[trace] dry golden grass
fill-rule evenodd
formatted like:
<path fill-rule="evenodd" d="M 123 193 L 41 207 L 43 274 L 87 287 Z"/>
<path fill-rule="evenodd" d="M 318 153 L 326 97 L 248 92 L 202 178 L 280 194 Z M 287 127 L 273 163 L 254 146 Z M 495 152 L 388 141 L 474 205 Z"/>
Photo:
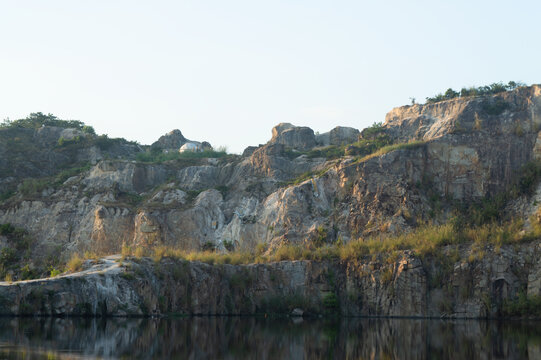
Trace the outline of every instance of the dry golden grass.
<path fill-rule="evenodd" d="M 362 259 L 375 259 L 380 257 L 389 264 L 397 260 L 401 251 L 408 250 L 421 257 L 432 256 L 440 256 L 441 249 L 448 245 L 470 244 L 470 261 L 480 260 L 486 253 L 486 247 L 490 245 L 496 252 L 504 245 L 523 242 L 541 238 L 541 225 L 532 219 L 530 232 L 524 231 L 524 221 L 516 220 L 503 224 L 496 223 L 456 230 L 452 224 L 436 225 L 425 225 L 409 233 L 397 235 L 386 235 L 352 240 L 345 244 L 340 243 L 323 245 L 318 247 L 312 244 L 286 245 L 279 247 L 269 254 L 265 255 L 266 249 L 265 245 L 258 246 L 255 251 L 251 252 L 184 251 L 173 247 L 159 246 L 151 250 L 140 247 L 134 249 L 123 247 L 123 256 L 133 255 L 138 258 L 145 256 L 151 256 L 154 261 L 158 262 L 165 257 L 195 261 L 218 265 L 225 264 L 238 264 L 261 263 L 289 260 L 303 260 L 357 262 Z"/>
<path fill-rule="evenodd" d="M 74 253 L 66 265 L 66 270 L 69 272 L 74 272 L 81 271 L 82 269 L 83 260 L 78 253 Z"/>
<path fill-rule="evenodd" d="M 364 162 L 370 159 L 383 155 L 392 151 L 403 149 L 410 149 L 418 147 L 425 144 L 427 141 L 411 141 L 406 143 L 401 143 L 385 146 L 381 148 L 375 152 L 365 156 L 359 159 L 358 162 Z"/>

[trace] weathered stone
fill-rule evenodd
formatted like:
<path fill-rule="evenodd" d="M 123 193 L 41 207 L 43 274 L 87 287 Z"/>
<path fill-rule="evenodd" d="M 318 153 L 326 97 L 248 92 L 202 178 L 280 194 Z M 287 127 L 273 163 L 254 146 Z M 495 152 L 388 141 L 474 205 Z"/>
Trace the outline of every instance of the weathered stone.
<path fill-rule="evenodd" d="M 316 135 L 317 144 L 321 146 L 337 145 L 337 146 L 349 144 L 357 141 L 359 137 L 360 133 L 358 129 L 347 127 L 337 126 L 329 132 L 321 134 Z"/>
<path fill-rule="evenodd" d="M 156 315 L 168 313 L 201 314 L 246 314 L 276 312 L 276 306 L 292 316 L 337 312 L 344 315 L 479 318 L 499 316 L 505 301 L 512 299 L 526 286 L 533 291 L 537 275 L 528 278 L 516 274 L 538 273 L 538 264 L 524 261 L 524 256 L 538 254 L 540 243 L 537 241 L 518 250 L 511 246 L 503 246 L 499 252 L 488 251 L 482 260 L 471 263 L 467 261 L 471 248 L 467 246 L 460 247 L 458 261 L 449 268 L 434 258 L 421 260 L 409 251 L 399 252 L 396 260 L 382 262 L 369 257 L 350 263 L 303 261 L 285 261 L 263 264 L 213 266 L 204 263 L 164 258 L 158 263 L 151 259 L 116 262 L 120 257 L 109 257 L 98 261 L 82 272 L 53 278 L 10 283 L 0 282 L 0 315 L 34 314 L 39 315 L 93 315 L 97 316 Z M 439 283 L 430 282 L 435 276 L 442 276 Z M 295 307 L 300 299 L 304 305 L 302 309 Z"/>
<path fill-rule="evenodd" d="M 120 251 L 122 244 L 153 243 L 172 245 L 187 250 L 200 249 L 207 241 L 220 248 L 226 242 L 235 244 L 236 249 L 253 251 L 257 245 L 264 243 L 271 249 L 285 243 L 299 243 L 321 239 L 330 242 L 340 239 L 344 242 L 360 237 L 387 232 L 398 233 L 405 232 L 430 219 L 436 209 L 432 198 L 440 199 L 442 223 L 450 215 L 453 201 L 469 203 L 508 189 L 523 165 L 536 158 L 538 150 L 541 101 L 541 87 L 533 86 L 489 97 L 457 99 L 440 103 L 397 108 L 390 112 L 383 127 L 384 134 L 397 141 L 423 140 L 416 146 L 405 146 L 394 151 L 362 160 L 345 157 L 329 161 L 300 154 L 317 144 L 312 130 L 282 123 L 273 129 L 273 137 L 269 143 L 250 150 L 245 156 L 148 164 L 115 158 L 125 153 L 132 157 L 140 150 L 127 145 L 114 152 L 94 146 L 78 150 L 72 157 L 79 159 L 93 159 L 96 163 L 91 169 L 71 177 L 62 184 L 47 185 L 31 196 L 18 193 L 0 205 L 0 223 L 10 223 L 27 229 L 36 241 L 32 256 L 46 256 L 59 247 L 68 252 L 92 249 L 104 254 Z M 11 153 L 4 142 L 0 142 L 0 190 L 14 189 L 26 175 L 41 176 L 56 174 L 52 169 L 70 161 L 64 152 L 47 149 L 44 144 L 55 145 L 64 129 L 19 129 L 45 149 L 35 154 L 37 160 L 10 167 L 6 157 Z M 525 227 L 531 226 L 529 218 L 536 216 L 541 198 L 541 188 L 531 197 L 522 197 L 508 206 L 508 213 L 527 219 Z M 510 105 L 499 115 L 486 114 L 483 102 L 501 99 Z M 329 145 L 332 132 L 340 142 L 353 139 L 356 129 L 337 128 L 329 132 Z M 151 226 L 142 221 L 142 217 L 150 219 Z M 148 240 L 149 233 L 156 238 L 157 242 Z M 115 160 L 100 160 L 106 156 Z M 514 281 L 505 277 L 506 284 Z"/>
<path fill-rule="evenodd" d="M 273 136 L 270 142 L 284 145 L 284 146 L 302 151 L 312 149 L 316 144 L 315 134 L 314 134 L 313 130 L 307 127 L 299 127 L 286 123 L 281 123 L 273 128 L 272 132 Z"/>
<path fill-rule="evenodd" d="M 178 149 L 188 141 L 182 134 L 180 130 L 176 129 L 160 137 L 157 141 L 152 144 L 152 147 L 158 147 L 164 150 L 171 150 L 178 151 Z"/>

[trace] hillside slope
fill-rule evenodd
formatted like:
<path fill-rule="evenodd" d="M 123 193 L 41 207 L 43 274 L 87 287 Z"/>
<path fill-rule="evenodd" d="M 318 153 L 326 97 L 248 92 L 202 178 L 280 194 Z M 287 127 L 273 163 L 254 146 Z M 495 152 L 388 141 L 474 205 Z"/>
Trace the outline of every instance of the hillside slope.
<path fill-rule="evenodd" d="M 455 216 L 457 207 L 467 208 L 504 192 L 514 191 L 513 199 L 505 196 L 510 215 L 528 218 L 537 211 L 532 193 L 536 173 L 523 172 L 540 157 L 541 87 L 536 85 L 489 96 L 461 98 L 431 104 L 400 107 L 392 110 L 383 125 L 365 129 L 361 134 L 355 129 L 338 127 L 325 134 L 316 134 L 309 128 L 280 123 L 272 131 L 272 138 L 267 144 L 247 148 L 242 156 L 210 151 L 194 157 L 163 152 L 156 144 L 177 144 L 187 141 L 179 131 L 170 132 L 150 147 L 120 141 L 100 148 L 97 135 L 83 133 L 82 129 L 43 125 L 38 128 L 9 127 L 0 131 L 0 161 L 4 170 L 0 175 L 4 193 L 0 207 L 0 224 L 7 223 L 26 230 L 34 242 L 25 252 L 31 266 L 41 271 L 68 259 L 71 253 L 88 251 L 103 255 L 118 253 L 124 247 L 152 249 L 157 246 L 169 246 L 194 251 L 205 249 L 252 251 L 262 246 L 270 252 L 285 245 L 311 243 L 319 245 L 350 242 L 359 238 L 408 232 L 425 223 L 442 224 Z M 0 238 L 1 247 L 15 247 L 6 236 Z M 21 138 L 24 146 L 14 147 L 11 142 Z M 18 277 L 14 264 L 10 269 Z"/>

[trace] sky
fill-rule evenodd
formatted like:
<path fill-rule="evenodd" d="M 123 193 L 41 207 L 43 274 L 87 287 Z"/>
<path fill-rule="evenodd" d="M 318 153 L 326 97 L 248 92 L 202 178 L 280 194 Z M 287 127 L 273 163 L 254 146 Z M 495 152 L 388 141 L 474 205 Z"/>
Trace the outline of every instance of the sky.
<path fill-rule="evenodd" d="M 513 80 L 530 84 L 541 83 L 541 50 L 540 1 L 458 0 L 405 1 L 233 0 L 162 1 L 112 0 L 0 0 L 0 119 L 21 119 L 33 112 L 51 113 L 62 119 L 80 120 L 94 127 L 98 133 L 150 144 L 169 131 L 177 128 L 190 140 L 208 141 L 215 146 L 226 146 L 229 152 L 240 153 L 247 146 L 265 143 L 270 139 L 272 127 L 282 121 L 324 132 L 336 126 L 349 126 L 361 129 L 381 121 L 392 108 L 410 103 L 413 96 L 419 102 L 447 89 Z"/>

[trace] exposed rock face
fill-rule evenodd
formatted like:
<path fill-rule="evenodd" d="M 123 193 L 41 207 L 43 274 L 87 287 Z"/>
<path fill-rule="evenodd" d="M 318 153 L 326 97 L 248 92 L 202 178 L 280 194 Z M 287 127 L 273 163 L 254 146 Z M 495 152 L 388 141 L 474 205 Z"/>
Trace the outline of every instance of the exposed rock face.
<path fill-rule="evenodd" d="M 72 140 L 78 136 L 81 137 L 85 137 L 88 135 L 83 132 L 79 130 L 72 128 L 64 128 L 52 126 L 43 126 L 36 130 L 34 135 L 34 139 L 44 145 L 55 145 L 61 137 L 65 140 Z"/>
<path fill-rule="evenodd" d="M 37 178 L 55 175 L 61 170 L 79 166 L 83 163 L 89 163 L 93 165 L 104 158 L 117 159 L 134 159 L 137 153 L 141 151 L 140 147 L 123 139 L 112 139 L 91 135 L 72 128 L 65 128 L 49 126 L 43 126 L 37 129 L 25 128 L 12 128 L 0 129 L 0 193 L 12 190 L 26 178 Z"/>
<path fill-rule="evenodd" d="M 470 202 L 507 189 L 523 165 L 539 156 L 539 138 L 541 87 L 533 86 L 489 97 L 457 99 L 435 104 L 407 106 L 391 110 L 383 127 L 386 134 L 399 141 L 422 140 L 420 144 L 403 147 L 391 152 L 363 159 L 345 157 L 335 160 L 308 157 L 300 152 L 322 145 L 311 129 L 285 124 L 275 126 L 270 143 L 249 149 L 244 156 L 210 159 L 190 159 L 152 164 L 116 159 L 122 152 L 111 152 L 104 154 L 116 160 L 98 160 L 101 147 L 77 148 L 75 154 L 56 150 L 37 154 L 40 163 L 28 161 L 16 169 L 21 173 L 50 174 L 55 165 L 69 163 L 71 157 L 93 156 L 97 162 L 91 169 L 72 176 L 62 184 L 52 184 L 31 195 L 18 194 L 0 205 L 0 223 L 9 223 L 28 229 L 37 239 L 35 257 L 59 247 L 64 253 L 91 249 L 105 254 L 118 251 L 123 244 L 167 244 L 189 249 L 199 249 L 209 241 L 220 249 L 225 241 L 234 243 L 237 249 L 253 250 L 260 243 L 275 245 L 308 241 L 317 236 L 318 228 L 328 242 L 340 239 L 345 242 L 359 236 L 389 232 L 404 232 L 431 218 L 436 209 L 429 192 L 445 201 Z M 15 159 L 2 157 L 7 153 L 7 141 L 0 141 L 0 165 L 7 171 L 0 173 L 0 188 L 13 186 L 22 176 L 9 172 Z M 358 138 L 358 130 L 338 127 L 328 133 L 329 144 L 341 144 Z M 40 137 L 35 143 L 54 143 L 64 130 L 46 129 L 35 132 L 21 129 L 21 134 Z M 529 218 L 537 209 L 533 199 L 526 199 L 516 212 Z M 165 145 L 182 141 L 180 132 L 174 132 L 162 139 Z M 132 145 L 123 145 L 122 151 L 133 151 Z M 50 164 L 41 156 L 50 157 Z"/>
<path fill-rule="evenodd" d="M 258 147 L 254 146 L 249 146 L 245 149 L 244 150 L 242 154 L 242 157 L 247 157 L 252 155 L 253 153 Z"/>
<path fill-rule="evenodd" d="M 288 123 L 281 123 L 273 128 L 272 133 L 272 138 L 270 142 L 283 145 L 287 147 L 302 151 L 312 149 L 316 144 L 315 134 L 314 134 L 313 130 L 307 127 L 298 127 Z"/>
<path fill-rule="evenodd" d="M 352 143 L 358 141 L 360 133 L 359 130 L 354 128 L 337 126 L 329 132 L 317 135 L 316 136 L 317 143 L 322 146 L 337 145 L 343 145 Z"/>
<path fill-rule="evenodd" d="M 90 191 L 103 192 L 115 189 L 126 192 L 135 192 L 140 193 L 164 182 L 166 178 L 170 173 L 163 166 L 147 165 L 140 165 L 134 162 L 118 161 L 102 161 L 92 168 L 88 175 L 83 179 L 82 184 L 86 186 L 86 190 Z"/>
<path fill-rule="evenodd" d="M 536 242 L 517 251 L 511 247 L 502 247 L 499 252 L 488 252 L 483 259 L 471 262 L 466 259 L 472 248 L 462 247 L 460 259 L 449 267 L 439 262 L 424 263 L 408 251 L 402 252 L 394 262 L 367 261 L 344 264 L 333 262 L 287 261 L 265 264 L 212 266 L 202 263 L 163 259 L 156 265 L 149 259 L 129 261 L 122 265 L 108 257 L 81 273 L 51 279 L 22 282 L 12 284 L 0 283 L 0 314 L 71 315 L 133 315 L 173 313 L 198 314 L 250 314 L 282 311 L 309 314 L 335 312 L 350 315 L 479 318 L 500 316 L 503 302 L 526 288 L 529 294 L 538 292 L 540 267 L 539 259 L 540 243 Z M 436 284 L 430 279 L 442 276 Z"/>
<path fill-rule="evenodd" d="M 395 108 L 387 114 L 384 126 L 392 136 L 406 141 L 412 139 L 430 140 L 452 134 L 470 135 L 475 140 L 477 134 L 484 135 L 483 140 L 488 140 L 485 135 L 497 135 L 501 136 L 537 134 L 541 119 L 540 115 L 541 105 L 541 86 L 536 85 L 529 87 L 522 87 L 510 92 L 506 92 L 491 96 L 454 99 L 433 104 L 406 106 Z"/>

